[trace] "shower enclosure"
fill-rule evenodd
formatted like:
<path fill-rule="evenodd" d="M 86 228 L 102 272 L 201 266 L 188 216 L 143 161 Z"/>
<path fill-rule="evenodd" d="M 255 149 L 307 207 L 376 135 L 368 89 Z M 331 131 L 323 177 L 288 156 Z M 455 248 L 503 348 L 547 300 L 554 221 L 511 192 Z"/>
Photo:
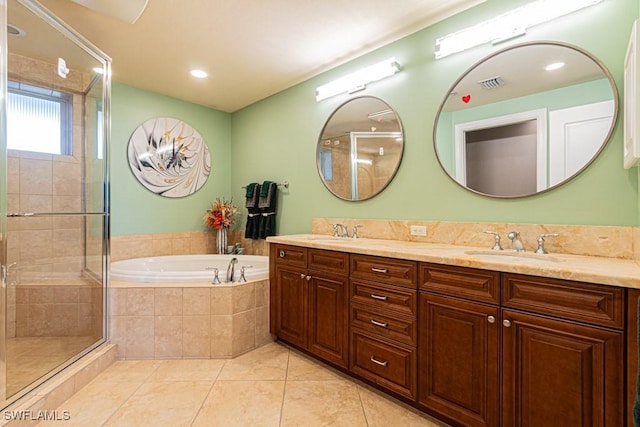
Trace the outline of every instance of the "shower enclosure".
<path fill-rule="evenodd" d="M 0 3 L 0 23 L 8 30 L 0 35 L 0 172 L 0 261 L 2 285 L 0 292 L 0 401 L 4 407 L 105 341 L 106 335 L 105 296 L 107 279 L 109 214 L 108 205 L 108 140 L 110 77 L 110 61 L 108 57 L 65 26 L 36 2 L 27 0 L 7 0 Z"/>

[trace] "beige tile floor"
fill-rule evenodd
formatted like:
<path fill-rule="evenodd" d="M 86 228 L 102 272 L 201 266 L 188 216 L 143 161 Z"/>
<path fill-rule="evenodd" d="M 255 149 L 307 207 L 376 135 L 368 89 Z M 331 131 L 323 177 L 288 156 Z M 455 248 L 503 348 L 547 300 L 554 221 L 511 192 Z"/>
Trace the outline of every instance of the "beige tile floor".
<path fill-rule="evenodd" d="M 171 360 L 117 361 L 95 379 L 59 407 L 57 411 L 69 411 L 70 421 L 43 421 L 37 426 L 79 426 L 83 427 L 102 426 L 204 426 L 208 427 L 265 426 L 356 426 L 375 427 L 410 426 L 441 427 L 446 426 L 430 418 L 285 346 L 278 343 L 271 343 L 234 359 L 220 360 Z"/>

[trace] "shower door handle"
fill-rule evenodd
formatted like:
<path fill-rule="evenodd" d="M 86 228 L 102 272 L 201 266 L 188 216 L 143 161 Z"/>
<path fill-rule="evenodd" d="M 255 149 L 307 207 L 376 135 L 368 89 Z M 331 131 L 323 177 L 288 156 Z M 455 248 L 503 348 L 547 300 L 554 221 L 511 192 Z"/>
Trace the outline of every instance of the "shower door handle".
<path fill-rule="evenodd" d="M 33 212 L 13 212 L 11 213 L 7 213 L 7 217 L 30 217 L 35 215 L 35 213 Z"/>

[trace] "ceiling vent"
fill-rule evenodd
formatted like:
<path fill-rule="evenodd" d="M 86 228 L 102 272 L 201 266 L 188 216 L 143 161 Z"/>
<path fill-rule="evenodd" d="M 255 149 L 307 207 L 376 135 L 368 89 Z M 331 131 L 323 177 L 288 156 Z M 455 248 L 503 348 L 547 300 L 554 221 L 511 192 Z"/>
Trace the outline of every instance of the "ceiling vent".
<path fill-rule="evenodd" d="M 479 85 L 486 89 L 493 89 L 498 88 L 504 85 L 505 83 L 503 79 L 499 76 L 489 78 L 478 82 Z"/>

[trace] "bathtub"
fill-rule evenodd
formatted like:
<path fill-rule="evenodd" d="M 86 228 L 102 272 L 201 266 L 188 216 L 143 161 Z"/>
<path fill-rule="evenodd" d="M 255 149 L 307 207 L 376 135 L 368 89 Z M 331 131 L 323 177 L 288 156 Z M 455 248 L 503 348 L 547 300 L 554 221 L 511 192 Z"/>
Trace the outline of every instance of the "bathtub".
<path fill-rule="evenodd" d="M 269 327 L 269 265 L 267 256 L 239 255 L 235 270 L 235 283 L 225 283 L 227 266 L 234 255 L 176 255 L 134 259 L 112 262 L 109 289 L 109 341 L 116 344 L 119 359 L 232 358 L 273 341 Z M 220 284 L 212 284 L 213 268 L 218 268 Z M 252 266 L 244 271 L 247 282 L 239 282 L 241 266 Z"/>
<path fill-rule="evenodd" d="M 230 260 L 235 257 L 239 260 L 235 267 L 234 282 L 239 282 L 241 266 L 246 266 L 245 277 L 247 281 L 268 279 L 269 263 L 267 256 L 245 255 L 174 255 L 131 259 L 111 262 L 111 280 L 121 282 L 162 283 L 197 283 L 210 284 L 214 276 L 214 268 L 218 268 L 220 281 L 224 286 L 226 279 L 226 273 Z"/>

